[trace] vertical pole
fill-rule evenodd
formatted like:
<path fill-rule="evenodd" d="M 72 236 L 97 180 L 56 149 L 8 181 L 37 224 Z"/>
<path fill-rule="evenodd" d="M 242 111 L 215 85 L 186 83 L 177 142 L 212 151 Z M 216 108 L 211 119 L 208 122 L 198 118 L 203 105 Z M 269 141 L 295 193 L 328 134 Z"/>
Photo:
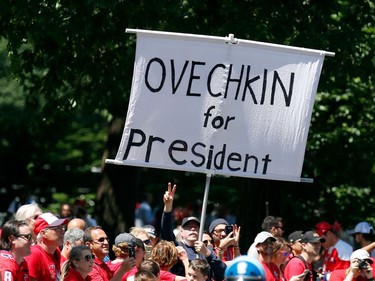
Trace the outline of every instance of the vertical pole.
<path fill-rule="evenodd" d="M 210 185 L 211 173 L 207 173 L 206 176 L 205 190 L 204 195 L 202 209 L 201 214 L 200 225 L 199 236 L 199 240 L 202 240 L 204 228 L 206 215 L 206 211 L 207 207 L 209 190 Z"/>

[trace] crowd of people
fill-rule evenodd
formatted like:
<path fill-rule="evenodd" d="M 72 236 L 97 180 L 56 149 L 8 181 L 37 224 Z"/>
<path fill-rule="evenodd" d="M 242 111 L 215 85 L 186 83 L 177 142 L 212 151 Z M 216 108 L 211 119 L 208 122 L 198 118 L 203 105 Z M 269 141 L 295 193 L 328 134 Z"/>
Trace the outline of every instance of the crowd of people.
<path fill-rule="evenodd" d="M 347 234 L 353 239 L 345 242 L 333 224 L 323 221 L 308 230 L 297 230 L 285 235 L 283 218 L 272 216 L 265 217 L 261 226 L 262 231 L 257 234 L 247 251 L 247 255 L 241 255 L 240 244 L 241 227 L 222 218 L 213 219 L 200 237 L 200 220 L 193 216 L 184 217 L 177 236 L 173 222 L 173 203 L 177 187 L 169 183 L 163 198 L 163 209 L 159 235 L 152 224 L 130 227 L 129 232 L 119 233 L 111 247 L 106 231 L 92 220 L 87 220 L 87 215 L 80 217 L 72 217 L 67 206 L 63 205 L 60 215 L 42 211 L 37 204 L 33 203 L 20 206 L 12 219 L 5 222 L 2 228 L 0 244 L 0 281 L 22 280 L 27 281 L 70 281 L 74 280 L 83 281 L 117 281 L 132 280 L 198 281 L 245 280 L 292 281 L 374 281 L 373 273 L 375 252 L 374 231 L 369 223 L 361 222 Z M 349 242 L 355 241 L 360 248 L 356 249 Z M 110 260 L 110 250 L 115 258 Z"/>

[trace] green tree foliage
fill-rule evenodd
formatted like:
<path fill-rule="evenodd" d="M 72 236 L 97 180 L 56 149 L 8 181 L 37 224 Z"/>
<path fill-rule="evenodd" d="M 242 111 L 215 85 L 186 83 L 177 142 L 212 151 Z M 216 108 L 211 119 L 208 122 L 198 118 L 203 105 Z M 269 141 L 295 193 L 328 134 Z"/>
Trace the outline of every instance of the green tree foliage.
<path fill-rule="evenodd" d="M 259 228 L 259 221 L 264 215 L 264 202 L 269 200 L 272 213 L 284 216 L 293 216 L 303 221 L 339 210 L 345 219 L 350 212 L 350 200 L 342 200 L 343 190 L 348 190 L 347 194 L 364 198 L 364 204 L 371 203 L 365 198 L 374 196 L 372 189 L 367 193 L 349 191 L 371 187 L 374 181 L 375 169 L 375 133 L 374 52 L 375 32 L 374 25 L 375 5 L 372 0 L 337 0 L 327 1 L 313 0 L 295 1 L 267 0 L 219 1 L 207 0 L 157 1 L 71 0 L 13 1 L 5 0 L 0 3 L 0 36 L 7 40 L 6 51 L 2 49 L 2 76 L 15 78 L 2 85 L 1 109 L 11 108 L 12 113 L 1 116 L 1 154 L 8 159 L 22 158 L 22 164 L 33 176 L 46 163 L 52 163 L 60 169 L 70 169 L 83 172 L 99 164 L 101 156 L 99 152 L 104 142 L 103 121 L 110 121 L 105 157 L 113 155 L 118 145 L 130 89 L 136 36 L 125 34 L 125 28 L 149 29 L 223 36 L 233 33 L 238 38 L 326 50 L 337 53 L 334 58 L 326 58 L 322 73 L 308 141 L 303 176 L 315 178 L 315 184 L 282 183 L 244 179 L 217 180 L 218 186 L 227 185 L 240 190 L 231 195 L 240 197 L 240 222 Z M 106 167 L 98 193 L 99 204 L 112 206 L 100 209 L 101 215 L 109 217 L 108 221 L 119 213 L 125 213 L 127 224 L 131 222 L 134 199 L 130 199 L 125 189 L 153 182 L 130 168 Z M 168 173 L 177 175 L 175 181 L 198 188 L 195 181 L 179 173 Z M 23 93 L 22 105 L 17 103 Z M 126 200 L 128 209 L 121 208 Z M 110 193 L 116 196 L 100 197 Z M 10 64 L 4 58 L 7 54 Z M 158 180 L 165 179 L 159 174 Z M 254 232 L 244 232 L 249 236 Z M 15 135 L 14 127 L 19 128 Z M 47 151 L 46 157 L 40 156 Z M 116 224 L 115 220 L 108 224 Z"/>

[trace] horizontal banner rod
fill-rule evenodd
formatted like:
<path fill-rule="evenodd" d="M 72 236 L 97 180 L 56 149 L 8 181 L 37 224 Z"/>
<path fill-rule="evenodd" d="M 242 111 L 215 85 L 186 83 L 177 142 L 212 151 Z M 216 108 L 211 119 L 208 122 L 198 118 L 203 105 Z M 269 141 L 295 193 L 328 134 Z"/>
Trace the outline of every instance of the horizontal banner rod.
<path fill-rule="evenodd" d="M 233 38 L 233 42 L 236 43 L 232 45 L 248 44 L 266 48 L 282 48 L 286 50 L 294 51 L 300 51 L 305 53 L 309 53 L 320 54 L 331 57 L 335 56 L 335 52 L 330 52 L 319 50 L 306 48 L 298 47 L 283 45 L 248 40 L 238 39 Z M 125 33 L 131 33 L 138 34 L 136 33 L 152 34 L 162 36 L 169 36 L 191 38 L 202 39 L 214 41 L 220 41 L 228 43 L 228 38 L 232 38 L 232 34 L 226 37 L 211 36 L 205 35 L 201 35 L 185 33 L 166 32 L 138 29 L 133 29 L 127 28 Z"/>

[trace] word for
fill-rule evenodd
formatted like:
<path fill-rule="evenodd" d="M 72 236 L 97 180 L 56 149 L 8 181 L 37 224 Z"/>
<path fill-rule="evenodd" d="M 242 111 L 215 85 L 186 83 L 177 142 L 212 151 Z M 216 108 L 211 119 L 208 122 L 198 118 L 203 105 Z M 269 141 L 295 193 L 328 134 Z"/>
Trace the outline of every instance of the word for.
<path fill-rule="evenodd" d="M 223 125 L 225 130 L 228 128 L 228 124 L 230 120 L 231 121 L 235 119 L 235 117 L 233 116 L 226 116 L 226 118 L 223 117 L 219 115 L 216 116 L 211 119 L 211 123 L 212 127 L 216 129 L 220 129 Z M 211 112 L 215 107 L 216 106 L 212 106 L 207 109 L 207 111 L 203 114 L 205 117 L 203 127 L 207 127 L 207 124 L 210 116 L 212 116 Z"/>
<path fill-rule="evenodd" d="M 267 69 L 263 69 L 263 76 L 257 75 L 251 76 L 251 65 L 243 65 L 239 66 L 239 77 L 233 77 L 233 69 L 236 67 L 232 64 L 226 65 L 221 63 L 214 65 L 211 69 L 207 69 L 205 62 L 197 61 L 190 61 L 186 60 L 181 70 L 177 70 L 173 59 L 170 60 L 169 64 L 156 57 L 147 62 L 145 74 L 145 84 L 149 91 L 154 93 L 165 92 L 166 82 L 171 84 L 167 86 L 172 90 L 172 94 L 176 94 L 178 88 L 182 91 L 186 90 L 185 96 L 198 97 L 203 96 L 203 92 L 193 92 L 193 89 L 200 88 L 204 85 L 204 92 L 215 98 L 221 97 L 225 99 L 230 98 L 236 100 L 240 99 L 243 103 L 250 94 L 253 103 L 263 105 L 265 102 L 267 89 L 271 86 L 270 99 L 270 105 L 274 104 L 276 94 L 282 91 L 286 107 L 290 106 L 293 94 L 293 90 L 295 73 L 291 72 L 289 75 L 289 81 L 283 81 L 288 79 L 285 74 L 283 80 L 279 73 L 275 70 L 269 74 Z M 224 80 L 225 88 L 225 92 L 213 92 L 213 85 L 219 80 Z M 221 69 L 228 73 L 226 79 L 215 79 L 215 73 Z M 233 97 L 232 91 L 229 91 L 230 87 L 235 87 L 235 93 Z M 188 84 L 181 86 L 183 80 Z M 199 75 L 200 73 L 204 76 Z"/>
<path fill-rule="evenodd" d="M 132 149 L 139 149 L 139 151 L 144 151 L 144 160 L 146 163 L 156 160 L 152 159 L 153 155 L 153 149 L 156 147 L 164 149 L 171 161 L 177 165 L 185 165 L 189 163 L 196 167 L 201 167 L 208 170 L 214 169 L 219 170 L 227 169 L 231 171 L 239 171 L 257 174 L 260 168 L 262 175 L 267 173 L 268 164 L 272 161 L 269 154 L 260 159 L 257 156 L 248 154 L 243 155 L 236 152 L 227 152 L 227 145 L 223 144 L 222 148 L 218 150 L 211 144 L 208 148 L 206 144 L 199 142 L 189 145 L 185 140 L 174 140 L 169 144 L 165 144 L 165 139 L 160 137 L 151 135 L 147 137 L 145 133 L 139 129 L 131 129 L 123 160 L 127 160 L 128 156 Z M 191 160 L 186 160 L 189 158 L 195 158 Z"/>

